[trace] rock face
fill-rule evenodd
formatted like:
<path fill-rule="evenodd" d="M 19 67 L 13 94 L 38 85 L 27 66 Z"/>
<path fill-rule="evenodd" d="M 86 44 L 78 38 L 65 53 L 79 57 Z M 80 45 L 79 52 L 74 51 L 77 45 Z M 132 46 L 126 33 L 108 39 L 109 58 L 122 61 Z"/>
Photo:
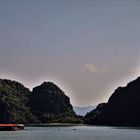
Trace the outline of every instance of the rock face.
<path fill-rule="evenodd" d="M 117 89 L 115 91 L 109 99 L 107 103 L 105 103 L 98 105 L 96 109 L 92 111 L 85 116 L 86 120 L 87 120 L 86 123 L 100 125 L 105 125 L 124 126 L 140 126 L 140 77 L 135 80 L 131 82 L 125 87 L 120 87 Z"/>
<path fill-rule="evenodd" d="M 40 121 L 44 123 L 49 122 L 75 122 L 76 120 L 76 115 L 71 104 L 70 105 L 70 100 L 68 96 L 66 96 L 62 90 L 54 84 L 51 82 L 44 82 L 44 83 L 39 86 L 38 86 L 34 88 L 32 93 L 30 97 L 30 101 L 32 110 L 34 115 L 38 117 Z"/>
<path fill-rule="evenodd" d="M 21 84 L 17 82 L 8 80 L 4 80 L 0 79 L 0 123 L 24 123 L 35 122 L 36 118 L 36 117 L 32 115 L 29 105 L 28 98 L 31 93 L 30 91 Z"/>

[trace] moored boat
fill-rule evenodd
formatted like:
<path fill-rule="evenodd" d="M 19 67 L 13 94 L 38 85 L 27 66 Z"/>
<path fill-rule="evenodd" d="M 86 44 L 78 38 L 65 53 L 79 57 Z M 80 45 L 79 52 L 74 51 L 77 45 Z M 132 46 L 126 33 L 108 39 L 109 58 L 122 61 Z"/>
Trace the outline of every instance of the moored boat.
<path fill-rule="evenodd" d="M 0 124 L 0 131 L 12 131 L 23 130 L 24 129 L 24 125 L 22 124 Z"/>

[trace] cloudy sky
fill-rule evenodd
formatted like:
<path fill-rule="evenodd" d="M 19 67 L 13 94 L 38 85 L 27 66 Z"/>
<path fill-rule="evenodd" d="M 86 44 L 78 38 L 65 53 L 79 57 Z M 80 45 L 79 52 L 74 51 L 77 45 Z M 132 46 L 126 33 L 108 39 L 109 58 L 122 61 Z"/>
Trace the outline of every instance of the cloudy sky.
<path fill-rule="evenodd" d="M 109 97 L 118 86 L 125 85 L 131 80 L 132 80 L 139 76 L 140 67 L 139 62 L 140 34 L 140 2 L 136 0 L 125 0 L 121 1 L 113 0 L 74 0 L 28 0 L 0 0 L 0 77 L 20 81 L 26 86 L 31 89 L 35 86 L 40 84 L 44 81 L 51 81 L 57 84 L 71 99 L 72 104 L 75 105 L 82 106 L 95 105 L 102 102 L 106 102 Z"/>

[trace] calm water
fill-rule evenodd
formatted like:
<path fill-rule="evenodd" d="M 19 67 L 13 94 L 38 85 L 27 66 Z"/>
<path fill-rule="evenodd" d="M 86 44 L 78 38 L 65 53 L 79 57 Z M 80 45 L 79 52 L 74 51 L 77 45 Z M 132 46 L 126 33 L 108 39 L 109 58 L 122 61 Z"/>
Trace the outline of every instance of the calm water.
<path fill-rule="evenodd" d="M 9 132 L 4 132 L 0 131 L 0 140 L 140 140 L 140 129 L 123 128 L 115 127 L 105 127 L 87 126 L 73 126 L 69 127 L 26 127 L 25 130 L 21 131 Z"/>

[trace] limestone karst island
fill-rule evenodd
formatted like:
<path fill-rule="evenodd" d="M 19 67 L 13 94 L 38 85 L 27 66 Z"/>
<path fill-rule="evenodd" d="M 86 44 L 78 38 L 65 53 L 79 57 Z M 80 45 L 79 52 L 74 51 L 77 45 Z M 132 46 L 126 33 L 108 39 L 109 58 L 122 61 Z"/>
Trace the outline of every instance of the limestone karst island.
<path fill-rule="evenodd" d="M 137 79 L 128 83 L 126 87 L 120 87 L 116 89 L 109 99 L 107 103 L 100 103 L 95 109 L 88 113 L 84 116 L 80 116 L 75 113 L 71 104 L 70 99 L 58 86 L 51 82 L 45 82 L 38 86 L 33 88 L 33 90 L 31 91 L 19 82 L 4 79 L 0 79 L 0 124 L 26 124 L 24 125 L 32 124 L 47 124 L 51 123 L 86 124 L 94 125 L 127 126 L 140 126 L 140 107 L 139 109 L 140 103 L 140 78 Z"/>

